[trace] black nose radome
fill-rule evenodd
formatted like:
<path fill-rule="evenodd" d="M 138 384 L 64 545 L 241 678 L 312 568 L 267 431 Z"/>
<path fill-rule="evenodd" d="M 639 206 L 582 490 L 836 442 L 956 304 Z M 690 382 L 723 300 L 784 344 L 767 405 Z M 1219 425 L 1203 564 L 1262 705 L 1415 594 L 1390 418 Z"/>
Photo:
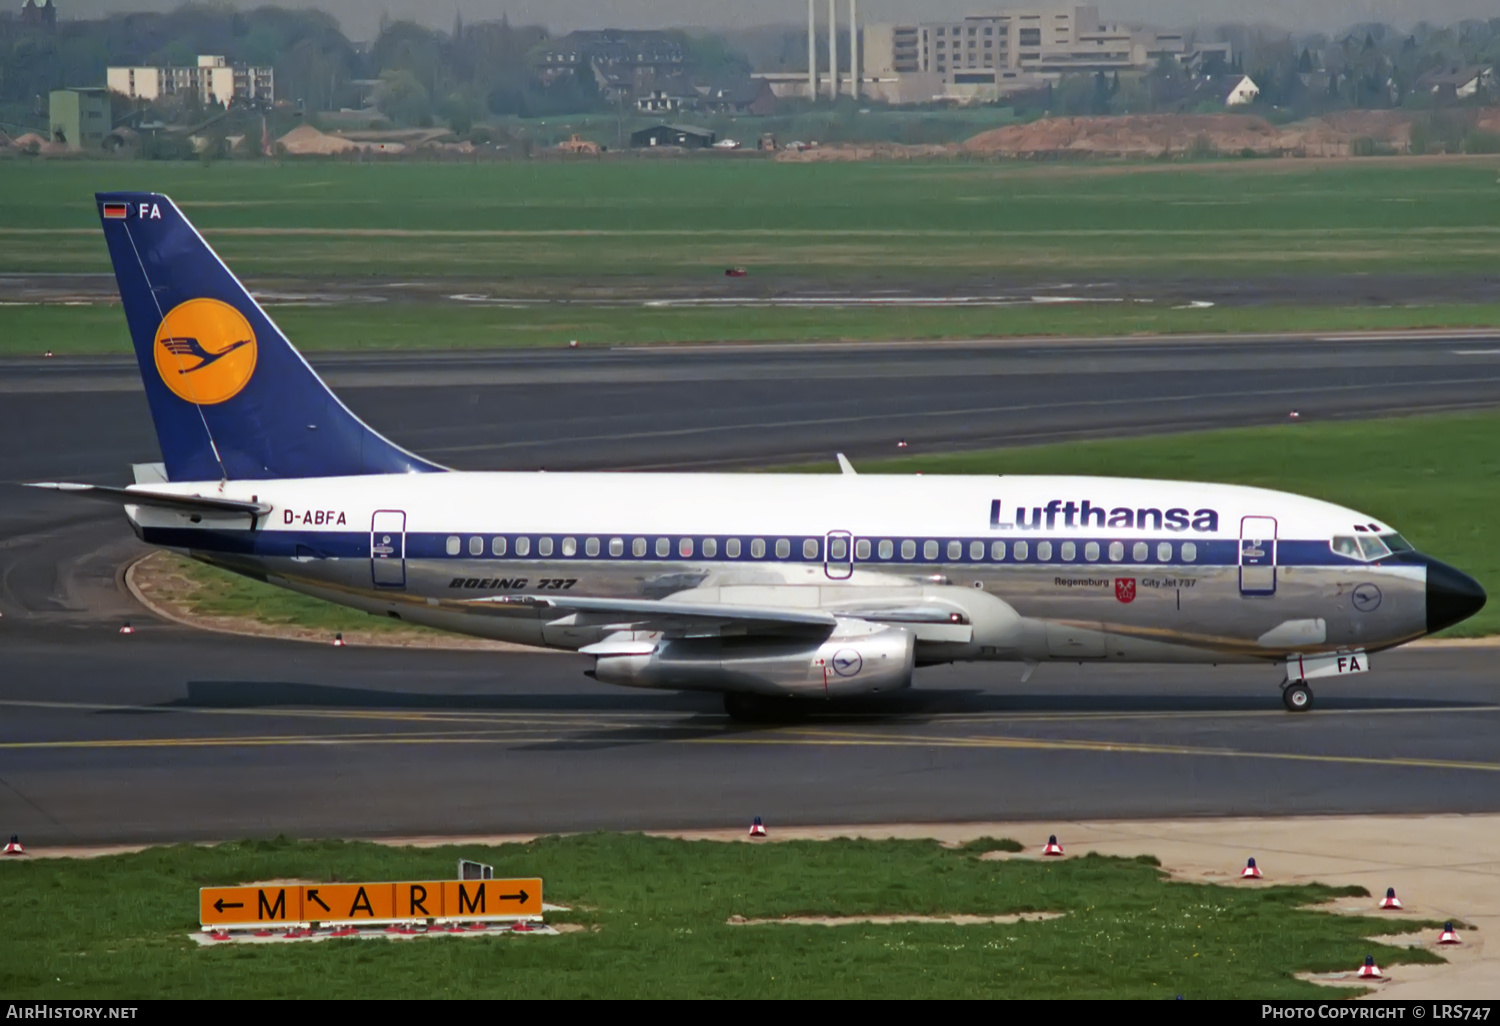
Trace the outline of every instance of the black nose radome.
<path fill-rule="evenodd" d="M 1436 560 L 1427 560 L 1426 601 L 1427 631 L 1433 633 L 1472 617 L 1486 604 L 1487 593 L 1475 579 L 1448 565 Z"/>

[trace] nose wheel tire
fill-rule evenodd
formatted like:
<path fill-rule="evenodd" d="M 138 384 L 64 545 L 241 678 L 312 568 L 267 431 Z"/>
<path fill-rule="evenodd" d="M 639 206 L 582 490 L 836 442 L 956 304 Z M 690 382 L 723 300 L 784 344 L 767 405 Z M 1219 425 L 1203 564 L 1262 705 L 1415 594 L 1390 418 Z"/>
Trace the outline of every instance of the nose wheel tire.
<path fill-rule="evenodd" d="M 1285 685 L 1282 691 L 1283 702 L 1288 710 L 1292 712 L 1305 712 L 1313 706 L 1313 692 L 1305 683 L 1298 682 Z"/>

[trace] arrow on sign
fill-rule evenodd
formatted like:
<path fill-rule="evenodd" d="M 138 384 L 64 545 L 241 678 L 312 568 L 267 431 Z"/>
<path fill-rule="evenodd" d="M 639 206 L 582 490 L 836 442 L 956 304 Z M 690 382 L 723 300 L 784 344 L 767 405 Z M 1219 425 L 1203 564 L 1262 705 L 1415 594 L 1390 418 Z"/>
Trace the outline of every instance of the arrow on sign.
<path fill-rule="evenodd" d="M 306 890 L 305 895 L 307 899 L 318 904 L 326 913 L 332 909 L 319 897 L 317 888 Z"/>
<path fill-rule="evenodd" d="M 498 896 L 500 900 L 513 901 L 517 901 L 524 904 L 528 899 L 528 893 L 523 889 L 517 894 L 505 895 L 503 894 Z"/>
<path fill-rule="evenodd" d="M 221 898 L 214 903 L 215 910 L 221 913 L 227 908 L 243 908 L 245 903 L 239 902 L 226 902 Z"/>

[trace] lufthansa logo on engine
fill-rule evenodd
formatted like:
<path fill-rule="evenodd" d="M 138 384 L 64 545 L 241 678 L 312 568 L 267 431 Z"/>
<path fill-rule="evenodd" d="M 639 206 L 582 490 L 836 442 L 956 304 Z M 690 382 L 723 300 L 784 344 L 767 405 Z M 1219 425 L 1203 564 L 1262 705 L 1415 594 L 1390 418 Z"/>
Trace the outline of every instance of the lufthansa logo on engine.
<path fill-rule="evenodd" d="M 842 677 L 851 677 L 857 675 L 862 670 L 863 660 L 860 654 L 852 649 L 841 649 L 833 656 L 832 665 L 836 674 Z"/>

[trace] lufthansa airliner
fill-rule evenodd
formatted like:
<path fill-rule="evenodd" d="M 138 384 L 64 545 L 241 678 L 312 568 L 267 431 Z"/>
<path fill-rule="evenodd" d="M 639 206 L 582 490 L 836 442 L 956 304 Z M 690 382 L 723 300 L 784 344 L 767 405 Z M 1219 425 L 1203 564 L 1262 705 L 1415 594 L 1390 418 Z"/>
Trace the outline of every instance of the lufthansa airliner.
<path fill-rule="evenodd" d="M 730 715 L 755 718 L 792 696 L 808 700 L 906 689 L 917 667 L 957 661 L 1140 663 L 1263 663 L 1278 670 L 1287 709 L 1309 709 L 1312 679 L 1366 671 L 1372 654 L 1427 635 L 1475 614 L 1487 597 L 1473 578 L 1412 548 L 1392 526 L 1367 514 L 1311 498 L 1250 487 L 1104 477 L 858 475 L 843 457 L 839 475 L 455 472 L 400 448 L 363 423 L 333 394 L 169 198 L 157 193 L 106 193 L 97 203 L 163 456 L 125 489 L 58 483 L 38 485 L 121 504 L 139 538 L 204 562 L 376 615 L 460 633 L 585 653 L 598 680 L 626 686 L 720 691 Z"/>

